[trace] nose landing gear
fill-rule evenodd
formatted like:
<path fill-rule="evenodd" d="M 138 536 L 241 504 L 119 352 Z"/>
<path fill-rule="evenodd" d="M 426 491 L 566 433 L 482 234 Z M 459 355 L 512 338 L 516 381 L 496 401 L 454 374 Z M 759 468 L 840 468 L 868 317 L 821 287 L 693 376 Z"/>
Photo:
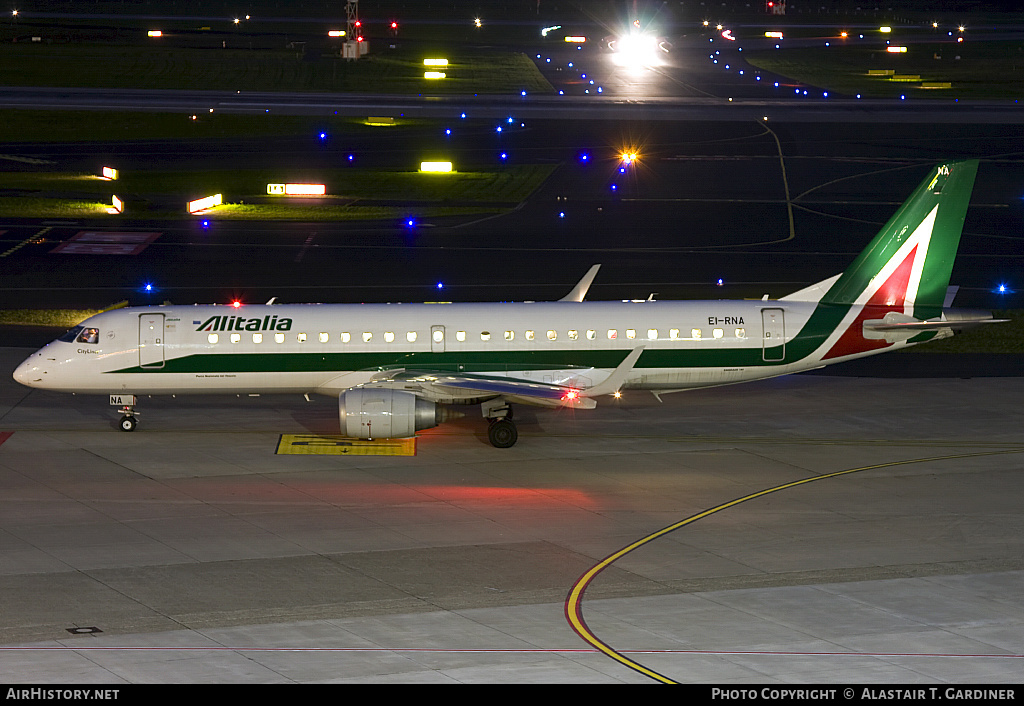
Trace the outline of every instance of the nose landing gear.
<path fill-rule="evenodd" d="M 131 432 L 136 429 L 137 423 L 134 410 L 131 405 L 125 405 L 118 411 L 121 411 L 123 415 L 120 420 L 120 427 L 123 432 Z"/>

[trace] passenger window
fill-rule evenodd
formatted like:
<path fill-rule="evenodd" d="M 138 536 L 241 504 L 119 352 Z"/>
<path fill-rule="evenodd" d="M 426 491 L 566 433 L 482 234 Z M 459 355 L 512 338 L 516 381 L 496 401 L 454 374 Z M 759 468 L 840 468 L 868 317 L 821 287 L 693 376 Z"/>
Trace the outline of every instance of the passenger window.
<path fill-rule="evenodd" d="M 236 333 L 231 333 L 230 338 L 231 343 L 236 344 L 234 343 L 239 343 L 241 338 L 240 334 Z"/>
<path fill-rule="evenodd" d="M 481 332 L 480 337 L 482 341 L 489 341 L 491 336 L 491 334 L 487 331 L 483 331 L 485 332 Z"/>
<path fill-rule="evenodd" d="M 456 331 L 456 340 L 463 343 L 466 339 L 466 331 Z M 438 338 L 438 334 L 441 332 L 435 332 L 435 341 L 439 341 L 444 338 L 442 333 L 440 338 Z"/>
<path fill-rule="evenodd" d="M 385 332 L 384 334 L 384 338 L 385 342 L 389 343 L 393 342 L 395 337 L 393 332 Z"/>
<path fill-rule="evenodd" d="M 372 336 L 374 335 L 370 332 L 363 332 L 362 337 L 362 339 L 364 343 L 368 343 L 372 341 Z"/>
<path fill-rule="evenodd" d="M 329 334 L 326 332 L 320 332 L 319 335 L 319 342 L 324 343 L 330 342 L 329 341 Z"/>
<path fill-rule="evenodd" d="M 578 331 L 576 330 L 569 330 L 568 332 L 568 336 L 570 340 L 578 340 Z"/>
<path fill-rule="evenodd" d="M 408 332 L 406 337 L 408 342 L 412 343 L 416 342 L 417 338 L 417 333 L 415 332 Z"/>
<path fill-rule="evenodd" d="M 626 338 L 629 339 L 635 339 L 636 335 L 636 331 L 632 329 L 627 329 L 626 332 Z"/>
<path fill-rule="evenodd" d="M 348 332 L 343 332 L 340 334 L 341 342 L 344 343 L 349 343 L 351 339 L 351 334 Z"/>
<path fill-rule="evenodd" d="M 553 341 L 557 339 L 557 332 L 553 330 L 548 330 L 547 333 L 547 339 Z"/>
<path fill-rule="evenodd" d="M 208 342 L 211 344 L 217 344 L 219 340 L 219 336 L 215 333 L 212 333 L 208 335 Z"/>
<path fill-rule="evenodd" d="M 526 340 L 531 341 L 535 340 L 535 332 L 532 330 L 528 330 L 525 332 L 525 336 Z"/>
<path fill-rule="evenodd" d="M 653 340 L 658 340 L 658 329 L 648 329 L 647 335 L 648 339 Z"/>
<path fill-rule="evenodd" d="M 84 328 L 76 339 L 76 343 L 93 344 L 98 343 L 99 333 L 98 328 Z"/>
<path fill-rule="evenodd" d="M 506 341 L 510 341 L 514 340 L 514 331 L 508 330 L 507 329 L 504 333 L 504 338 Z"/>
<path fill-rule="evenodd" d="M 258 344 L 262 343 L 263 338 L 263 334 L 261 333 L 253 333 L 252 336 L 252 340 L 254 344 Z"/>
<path fill-rule="evenodd" d="M 746 329 L 741 328 L 737 328 L 735 331 L 735 335 L 736 337 L 741 339 L 746 337 L 745 330 Z"/>
<path fill-rule="evenodd" d="M 307 338 L 307 334 L 305 333 L 298 333 L 297 336 L 297 342 L 302 343 L 306 342 Z"/>
<path fill-rule="evenodd" d="M 670 339 L 673 340 L 678 340 L 680 331 L 678 330 L 680 329 L 671 329 L 670 332 Z"/>
<path fill-rule="evenodd" d="M 691 330 L 691 338 L 697 340 L 701 339 L 701 329 L 697 328 L 695 328 Z"/>
<path fill-rule="evenodd" d="M 714 330 L 713 328 L 713 336 L 715 339 L 719 339 L 723 338 L 724 334 L 724 333 L 723 329 L 719 328 L 715 328 Z"/>
<path fill-rule="evenodd" d="M 435 330 L 433 333 L 433 341 L 436 343 L 441 343 L 444 339 L 444 332 L 441 330 Z M 465 340 L 465 332 L 458 332 L 457 337 L 458 340 L 463 341 Z"/>
<path fill-rule="evenodd" d="M 617 338 L 617 330 L 615 329 L 609 329 L 607 332 L 607 337 L 609 340 L 613 340 Z"/>
<path fill-rule="evenodd" d="M 587 330 L 586 335 L 587 340 L 595 340 L 596 336 L 596 331 L 594 330 Z"/>
<path fill-rule="evenodd" d="M 285 334 L 283 333 L 275 333 L 275 343 L 279 344 L 283 344 L 285 341 Z"/>

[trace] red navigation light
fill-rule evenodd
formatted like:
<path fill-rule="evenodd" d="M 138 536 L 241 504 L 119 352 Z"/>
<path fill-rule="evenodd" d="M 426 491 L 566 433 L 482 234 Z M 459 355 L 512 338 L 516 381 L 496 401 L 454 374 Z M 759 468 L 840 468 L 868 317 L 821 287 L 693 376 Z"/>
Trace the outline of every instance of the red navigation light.
<path fill-rule="evenodd" d="M 580 394 L 578 390 L 568 390 L 563 397 L 563 400 L 570 402 L 578 401 L 580 397 Z"/>
<path fill-rule="evenodd" d="M 393 21 L 390 25 L 391 29 L 397 29 L 398 25 L 396 24 L 398 23 Z"/>
<path fill-rule="evenodd" d="M 233 300 L 231 306 L 235 308 L 240 308 L 241 304 L 240 300 L 235 299 L 237 300 Z"/>

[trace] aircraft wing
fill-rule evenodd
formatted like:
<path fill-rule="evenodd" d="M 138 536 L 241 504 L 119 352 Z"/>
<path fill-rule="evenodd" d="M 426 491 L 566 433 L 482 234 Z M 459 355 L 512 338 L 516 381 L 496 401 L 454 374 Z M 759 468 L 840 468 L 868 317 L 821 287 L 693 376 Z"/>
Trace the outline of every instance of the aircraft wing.
<path fill-rule="evenodd" d="M 596 385 L 584 388 L 563 384 L 543 383 L 515 378 L 432 371 L 399 369 L 382 372 L 361 387 L 398 389 L 408 391 L 431 400 L 453 404 L 466 403 L 483 398 L 501 397 L 509 401 L 547 407 L 571 406 L 575 408 L 591 409 L 597 406 L 594 397 L 617 392 L 625 382 L 628 375 L 635 365 L 643 350 L 641 345 L 627 354 L 623 360 L 609 376 Z"/>

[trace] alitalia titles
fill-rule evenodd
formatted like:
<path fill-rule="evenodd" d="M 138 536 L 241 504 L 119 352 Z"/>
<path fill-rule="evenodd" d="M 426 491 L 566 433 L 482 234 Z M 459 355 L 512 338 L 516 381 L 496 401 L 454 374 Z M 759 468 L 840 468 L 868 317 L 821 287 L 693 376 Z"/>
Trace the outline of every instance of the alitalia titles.
<path fill-rule="evenodd" d="M 193 324 L 198 324 L 196 331 L 208 332 L 223 331 L 289 331 L 292 326 L 292 319 L 268 315 L 262 318 L 249 318 L 231 315 L 215 315 L 202 322 L 193 320 Z"/>

